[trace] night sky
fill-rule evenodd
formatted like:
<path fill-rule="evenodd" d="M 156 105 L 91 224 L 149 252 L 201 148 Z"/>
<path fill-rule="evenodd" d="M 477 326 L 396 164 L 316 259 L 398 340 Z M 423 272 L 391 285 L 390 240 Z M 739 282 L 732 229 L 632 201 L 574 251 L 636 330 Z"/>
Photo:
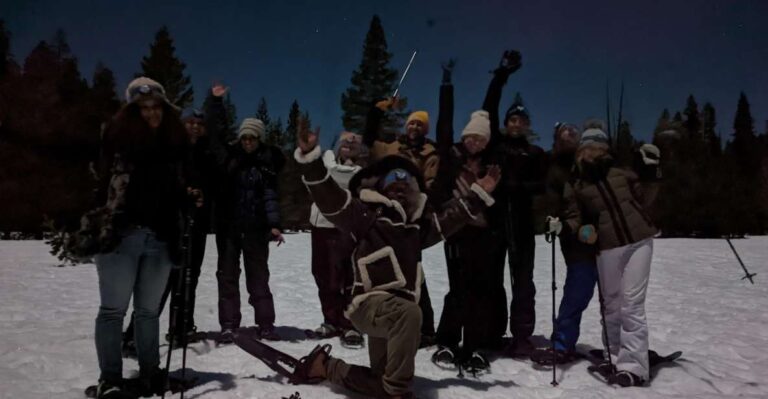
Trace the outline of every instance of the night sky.
<path fill-rule="evenodd" d="M 605 85 L 609 79 L 616 106 L 620 82 L 625 81 L 625 116 L 637 138 L 648 139 L 663 108 L 683 110 L 688 93 L 693 93 L 701 107 L 708 100 L 717 108 L 718 129 L 725 137 L 730 134 L 739 91 L 747 92 L 758 133 L 765 131 L 768 114 L 768 1 L 637 1 L 633 2 L 599 1 L 363 1 L 249 1 L 238 2 L 186 1 L 171 2 L 147 1 L 30 1 L 6 0 L 0 6 L 0 13 L 13 35 L 11 44 L 14 57 L 21 63 L 38 41 L 51 38 L 57 28 L 63 28 L 84 75 L 90 79 L 96 62 L 102 61 L 117 74 L 119 94 L 139 67 L 159 26 L 167 24 L 174 39 L 179 57 L 186 62 L 195 87 L 195 103 L 199 106 L 210 83 L 217 78 L 230 86 L 240 119 L 255 112 L 260 96 L 267 99 L 271 115 L 285 117 L 293 99 L 310 112 L 313 123 L 321 126 L 326 139 L 341 130 L 340 94 L 349 86 L 351 73 L 360 62 L 364 37 L 373 13 L 381 16 L 395 68 L 403 69 L 414 49 L 420 51 L 402 89 L 412 109 L 427 109 L 435 127 L 442 60 L 455 56 L 459 61 L 454 76 L 456 99 L 455 127 L 458 134 L 472 111 L 480 108 L 492 71 L 505 47 L 519 49 L 523 56 L 523 68 L 510 78 L 502 100 L 502 113 L 519 89 L 532 113 L 533 129 L 541 135 L 540 146 L 550 148 L 552 126 L 557 120 L 581 123 L 588 117 L 605 117 Z"/>

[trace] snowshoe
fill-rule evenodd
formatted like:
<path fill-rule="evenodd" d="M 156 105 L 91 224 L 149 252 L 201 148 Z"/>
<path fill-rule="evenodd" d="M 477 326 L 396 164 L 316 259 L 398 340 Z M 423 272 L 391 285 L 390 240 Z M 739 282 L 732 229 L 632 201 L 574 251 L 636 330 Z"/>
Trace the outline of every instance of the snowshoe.
<path fill-rule="evenodd" d="M 319 327 L 313 330 L 303 330 L 309 339 L 321 339 L 330 338 L 339 335 L 341 331 L 333 325 L 326 323 L 322 323 Z"/>
<path fill-rule="evenodd" d="M 331 345 L 326 344 L 324 345 L 318 345 L 306 356 L 299 359 L 298 363 L 295 367 L 292 375 L 289 379 L 290 382 L 294 384 L 317 384 L 323 382 L 326 378 L 322 376 L 312 376 L 312 368 L 317 359 L 319 358 L 325 368 L 325 364 L 330 357 Z"/>
<path fill-rule="evenodd" d="M 641 386 L 645 385 L 645 380 L 635 374 L 625 370 L 623 370 L 616 373 L 614 377 L 615 383 L 622 387 L 626 387 Z"/>
<path fill-rule="evenodd" d="M 232 344 L 234 341 L 234 331 L 231 329 L 226 328 L 228 329 L 223 329 L 222 331 L 216 339 L 216 344 L 219 345 L 225 345 Z"/>
<path fill-rule="evenodd" d="M 456 357 L 454 352 L 451 348 L 444 346 L 439 346 L 436 352 L 432 355 L 431 359 L 434 364 L 439 367 L 445 369 L 454 369 L 457 367 L 456 362 Z"/>
<path fill-rule="evenodd" d="M 587 370 L 591 375 L 595 377 L 602 382 L 611 385 L 615 382 L 616 369 L 614 365 L 607 361 L 605 361 L 598 364 L 588 366 Z"/>
<path fill-rule="evenodd" d="M 574 353 L 560 350 L 554 350 L 550 347 L 545 348 L 537 348 L 531 353 L 530 358 L 534 363 L 545 366 L 552 366 L 553 362 L 558 365 L 573 362 L 577 358 Z"/>
<path fill-rule="evenodd" d="M 263 362 L 271 369 L 281 375 L 291 380 L 294 374 L 294 370 L 299 364 L 299 360 L 268 345 L 262 342 L 251 334 L 245 329 L 241 329 L 233 335 L 233 342 L 239 347 L 245 351 Z"/>
<path fill-rule="evenodd" d="M 656 351 L 652 350 L 648 350 L 649 360 L 649 367 L 653 368 L 654 367 L 664 363 L 668 363 L 674 361 L 682 356 L 682 351 L 677 351 L 664 356 L 659 355 Z M 604 351 L 599 349 L 589 350 L 589 355 L 594 358 L 597 359 L 605 360 Z"/>
<path fill-rule="evenodd" d="M 280 335 L 277 334 L 273 325 L 267 325 L 263 326 L 259 326 L 258 333 L 261 339 L 272 341 L 280 341 L 281 339 Z"/>
<path fill-rule="evenodd" d="M 346 348 L 353 349 L 359 349 L 365 347 L 365 341 L 363 335 L 359 332 L 353 329 L 351 329 L 344 332 L 340 337 L 340 341 L 342 346 Z"/>
<path fill-rule="evenodd" d="M 476 377 L 479 374 L 488 372 L 490 369 L 490 364 L 486 357 L 482 354 L 478 352 L 473 351 L 467 359 L 462 362 L 461 367 L 466 371 Z"/>
<path fill-rule="evenodd" d="M 84 392 L 86 398 L 120 399 L 135 399 L 139 397 L 132 392 L 123 389 L 119 386 L 111 384 L 105 381 L 100 381 L 98 385 L 93 385 L 86 388 Z"/>
<path fill-rule="evenodd" d="M 301 399 L 300 393 L 298 392 L 296 392 L 287 397 L 283 397 L 280 399 Z"/>

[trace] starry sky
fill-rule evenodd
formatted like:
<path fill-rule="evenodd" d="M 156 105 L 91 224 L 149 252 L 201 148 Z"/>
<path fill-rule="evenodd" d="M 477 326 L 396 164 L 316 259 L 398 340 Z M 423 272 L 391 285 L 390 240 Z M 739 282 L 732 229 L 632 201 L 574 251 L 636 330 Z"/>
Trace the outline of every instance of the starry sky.
<path fill-rule="evenodd" d="M 286 116 L 293 98 L 310 113 L 314 124 L 321 126 L 325 142 L 342 129 L 340 99 L 360 61 L 363 42 L 372 14 L 380 15 L 393 57 L 392 64 L 402 72 L 414 49 L 419 52 L 401 90 L 412 108 L 428 110 L 435 126 L 442 61 L 454 56 L 458 61 L 454 75 L 456 99 L 455 128 L 458 134 L 472 111 L 480 108 L 491 74 L 505 48 L 519 49 L 523 56 L 523 67 L 509 79 L 502 101 L 502 113 L 519 90 L 531 112 L 533 128 L 541 137 L 538 144 L 550 149 L 552 125 L 558 121 L 579 123 L 590 117 L 606 118 L 606 83 L 610 85 L 615 109 L 622 80 L 625 86 L 624 118 L 631 123 L 634 137 L 648 140 L 662 109 L 682 110 L 689 92 L 695 96 L 700 106 L 711 101 L 717 110 L 718 128 L 724 138 L 730 135 L 739 92 L 744 90 L 750 101 L 757 131 L 765 132 L 768 111 L 768 0 L 623 1 L 484 0 L 364 1 L 293 1 L 87 1 L 10 0 L 0 3 L 0 14 L 12 34 L 12 53 L 20 62 L 39 41 L 52 38 L 57 28 L 64 29 L 83 74 L 90 78 L 97 62 L 103 62 L 116 73 L 120 93 L 139 67 L 159 26 L 167 25 L 175 41 L 178 56 L 187 64 L 195 89 L 195 103 L 199 106 L 210 83 L 217 79 L 229 85 L 240 119 L 253 114 L 261 97 L 267 98 L 271 116 Z"/>

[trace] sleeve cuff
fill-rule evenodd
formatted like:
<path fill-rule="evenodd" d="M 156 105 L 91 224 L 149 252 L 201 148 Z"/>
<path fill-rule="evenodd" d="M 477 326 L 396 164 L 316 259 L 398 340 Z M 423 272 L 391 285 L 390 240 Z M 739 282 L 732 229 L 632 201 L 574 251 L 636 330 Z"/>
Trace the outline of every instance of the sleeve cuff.
<path fill-rule="evenodd" d="M 470 190 L 477 194 L 480 199 L 484 202 L 486 206 L 490 207 L 491 206 L 495 203 L 495 200 L 481 187 L 476 183 L 474 183 L 470 186 Z"/>
<path fill-rule="evenodd" d="M 318 144 L 313 150 L 306 154 L 303 154 L 300 148 L 296 148 L 294 154 L 294 158 L 298 163 L 303 164 L 307 164 L 313 162 L 321 157 L 322 153 L 320 146 Z"/>

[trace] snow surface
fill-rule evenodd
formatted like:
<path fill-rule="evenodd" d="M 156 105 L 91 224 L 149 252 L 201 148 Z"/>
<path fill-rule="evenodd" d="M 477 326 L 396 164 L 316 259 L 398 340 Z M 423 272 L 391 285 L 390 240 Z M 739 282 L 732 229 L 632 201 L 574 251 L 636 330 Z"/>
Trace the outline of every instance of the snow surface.
<path fill-rule="evenodd" d="M 651 347 L 661 353 L 683 350 L 683 359 L 658 370 L 650 387 L 620 389 L 606 386 L 588 375 L 586 360 L 558 369 L 559 387 L 550 387 L 551 371 L 534 370 L 530 362 L 501 358 L 493 361 L 491 374 L 460 379 L 455 371 L 440 370 L 429 361 L 434 348 L 418 351 L 415 389 L 421 398 L 608 398 L 671 398 L 768 397 L 768 292 L 768 236 L 733 241 L 751 272 L 758 272 L 755 286 L 740 279 L 743 273 L 725 240 L 656 239 L 647 305 Z M 97 276 L 93 265 L 60 268 L 41 241 L 0 241 L 0 398 L 83 398 L 83 388 L 96 382 L 98 370 L 93 338 L 94 322 L 98 307 Z M 348 392 L 330 385 L 296 386 L 288 385 L 271 370 L 235 346 L 216 347 L 212 344 L 196 343 L 188 350 L 189 375 L 198 376 L 202 384 L 187 392 L 187 398 L 282 398 L 298 391 L 303 399 L 348 397 Z M 309 234 L 288 235 L 286 245 L 271 250 L 271 286 L 276 302 L 278 332 L 291 341 L 276 342 L 274 346 L 298 357 L 307 353 L 317 342 L 303 339 L 302 329 L 314 328 L 322 321 L 316 289 L 310 270 Z M 200 330 L 217 330 L 215 266 L 215 244 L 210 236 L 198 293 L 196 320 Z M 551 292 L 550 288 L 551 248 L 538 236 L 535 279 L 538 287 L 536 334 L 541 337 L 550 334 Z M 438 321 L 448 284 L 441 244 L 425 251 L 424 262 L 435 312 Z M 600 348 L 599 302 L 595 299 L 584 315 L 580 349 Z M 334 345 L 333 354 L 352 362 L 367 364 L 367 350 L 353 350 Z M 134 360 L 124 361 L 124 375 L 135 373 L 138 367 Z M 558 248 L 558 286 L 562 286 L 565 272 Z M 242 288 L 244 322 L 253 319 Z M 173 353 L 172 371 L 180 366 L 181 350 Z M 167 327 L 167 311 L 163 314 L 161 329 Z M 164 362 L 167 345 L 160 350 Z"/>

